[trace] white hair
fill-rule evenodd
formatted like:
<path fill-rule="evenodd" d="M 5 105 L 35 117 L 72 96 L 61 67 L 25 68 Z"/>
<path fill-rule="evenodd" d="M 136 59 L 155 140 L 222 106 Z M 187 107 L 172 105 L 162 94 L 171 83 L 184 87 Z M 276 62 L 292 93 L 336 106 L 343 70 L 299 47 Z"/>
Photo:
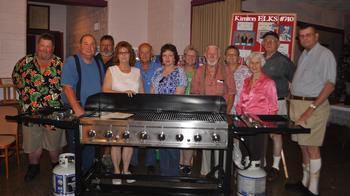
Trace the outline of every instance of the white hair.
<path fill-rule="evenodd" d="M 253 59 L 257 59 L 261 64 L 261 68 L 262 67 L 265 65 L 266 61 L 264 56 L 259 52 L 252 52 L 246 59 L 246 64 L 249 65 L 251 60 Z"/>
<path fill-rule="evenodd" d="M 218 53 L 219 57 L 220 56 L 220 52 L 221 52 L 219 47 L 217 45 L 211 44 L 212 45 L 207 45 L 205 49 L 205 54 L 206 54 L 209 48 L 213 48 L 217 49 Z"/>

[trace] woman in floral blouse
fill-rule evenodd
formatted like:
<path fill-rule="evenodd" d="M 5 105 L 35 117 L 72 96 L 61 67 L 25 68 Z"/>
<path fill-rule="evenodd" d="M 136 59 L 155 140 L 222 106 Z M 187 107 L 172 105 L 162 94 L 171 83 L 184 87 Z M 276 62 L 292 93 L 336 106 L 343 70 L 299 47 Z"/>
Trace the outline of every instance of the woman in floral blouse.
<path fill-rule="evenodd" d="M 186 86 L 186 75 L 184 71 L 181 67 L 176 66 L 179 60 L 179 56 L 177 50 L 175 46 L 171 44 L 166 44 L 162 46 L 160 56 L 161 56 L 160 61 L 163 66 L 156 71 L 152 79 L 151 93 L 160 94 L 184 94 Z M 175 176 L 179 175 L 179 165 L 180 149 L 172 149 L 160 148 L 160 171 L 161 175 L 168 176 Z"/>

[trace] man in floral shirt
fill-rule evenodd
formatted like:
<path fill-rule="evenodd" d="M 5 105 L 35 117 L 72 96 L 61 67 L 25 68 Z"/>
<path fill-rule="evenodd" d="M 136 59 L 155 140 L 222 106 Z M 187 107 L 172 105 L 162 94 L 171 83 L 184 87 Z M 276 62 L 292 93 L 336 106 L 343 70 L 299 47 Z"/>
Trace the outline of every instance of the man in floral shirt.
<path fill-rule="evenodd" d="M 13 81 L 16 86 L 19 96 L 19 100 L 22 112 L 35 112 L 43 108 L 58 108 L 62 106 L 60 94 L 62 89 L 60 84 L 62 63 L 59 57 L 53 56 L 54 46 L 54 38 L 48 34 L 42 34 L 39 38 L 36 47 L 36 53 L 27 55 L 18 61 L 13 71 L 12 75 Z M 40 171 L 40 159 L 43 149 L 48 149 L 53 167 L 58 163 L 58 157 L 62 150 L 62 147 L 66 145 L 65 132 L 64 130 L 53 128 L 47 125 L 25 124 L 22 126 L 23 132 L 23 144 L 24 152 L 28 154 L 29 160 L 29 165 L 28 170 L 25 176 L 25 181 L 31 181 Z"/>

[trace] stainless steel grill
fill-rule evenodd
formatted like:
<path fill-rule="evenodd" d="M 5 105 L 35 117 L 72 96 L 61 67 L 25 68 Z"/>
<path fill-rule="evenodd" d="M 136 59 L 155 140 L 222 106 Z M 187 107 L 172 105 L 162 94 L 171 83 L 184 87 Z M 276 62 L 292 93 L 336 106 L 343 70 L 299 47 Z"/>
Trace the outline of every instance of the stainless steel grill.
<path fill-rule="evenodd" d="M 150 95 L 137 95 L 131 99 L 122 94 L 113 94 L 114 97 L 104 97 L 112 94 L 104 94 L 102 99 L 99 97 L 92 98 L 88 104 L 87 108 L 91 108 L 91 110 L 103 115 L 107 112 L 122 112 L 131 113 L 134 115 L 127 119 L 108 119 L 102 118 L 97 115 L 80 119 L 80 129 L 81 143 L 86 144 L 119 145 L 117 146 L 140 146 L 161 147 L 184 148 L 217 149 L 223 149 L 227 148 L 228 140 L 228 126 L 225 112 L 226 107 L 222 97 L 211 96 L 182 96 Z M 110 101 L 115 99 L 115 103 Z M 103 111 L 98 110 L 103 107 Z M 95 103 L 104 103 L 102 105 Z"/>

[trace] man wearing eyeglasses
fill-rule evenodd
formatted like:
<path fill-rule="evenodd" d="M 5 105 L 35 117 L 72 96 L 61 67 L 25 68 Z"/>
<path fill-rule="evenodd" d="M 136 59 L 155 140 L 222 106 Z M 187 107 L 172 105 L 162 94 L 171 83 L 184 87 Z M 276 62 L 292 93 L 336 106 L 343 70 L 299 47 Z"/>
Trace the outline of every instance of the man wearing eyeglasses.
<path fill-rule="evenodd" d="M 300 28 L 299 33 L 299 40 L 301 45 L 304 49 L 299 59 L 297 68 L 292 82 L 291 89 L 290 118 L 298 124 L 311 129 L 309 134 L 292 135 L 292 140 L 298 143 L 302 152 L 302 162 L 303 175 L 302 180 L 294 184 L 287 183 L 285 186 L 286 190 L 302 193 L 303 195 L 312 196 L 319 195 L 319 183 L 321 167 L 321 158 L 320 147 L 322 146 L 325 134 L 328 117 L 330 112 L 330 108 L 328 100 L 328 96 L 332 93 L 335 87 L 336 75 L 336 62 L 333 53 L 318 42 L 319 36 L 314 26 L 307 25 Z"/>

